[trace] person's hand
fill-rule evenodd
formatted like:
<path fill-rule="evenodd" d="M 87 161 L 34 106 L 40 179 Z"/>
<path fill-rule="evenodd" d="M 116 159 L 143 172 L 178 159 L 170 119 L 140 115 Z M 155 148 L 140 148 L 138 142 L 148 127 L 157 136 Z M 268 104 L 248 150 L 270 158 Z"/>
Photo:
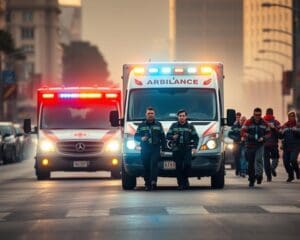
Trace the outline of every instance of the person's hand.
<path fill-rule="evenodd" d="M 148 136 L 144 136 L 140 139 L 144 142 L 148 140 Z"/>
<path fill-rule="evenodd" d="M 176 140 L 179 136 L 180 135 L 177 134 L 173 135 L 173 139 Z"/>
<path fill-rule="evenodd" d="M 275 127 L 273 123 L 270 123 L 268 124 L 271 129 L 274 129 Z"/>
<path fill-rule="evenodd" d="M 256 141 L 260 142 L 263 142 L 264 139 L 261 137 Z"/>
<path fill-rule="evenodd" d="M 197 150 L 196 148 L 192 148 L 192 154 L 195 154 Z"/>

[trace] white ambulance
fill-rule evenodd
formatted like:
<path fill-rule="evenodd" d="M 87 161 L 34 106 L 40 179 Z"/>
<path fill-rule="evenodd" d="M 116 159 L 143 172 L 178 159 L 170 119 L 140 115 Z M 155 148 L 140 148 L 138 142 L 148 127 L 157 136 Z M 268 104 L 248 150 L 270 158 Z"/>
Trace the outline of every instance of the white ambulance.
<path fill-rule="evenodd" d="M 124 126 L 123 143 L 122 176 L 122 183 L 123 189 L 133 189 L 136 185 L 136 178 L 143 175 L 143 166 L 140 156 L 140 148 L 134 140 L 134 135 L 138 125 L 145 117 L 145 111 L 147 107 L 152 106 L 156 111 L 156 119 L 162 123 L 165 132 L 167 132 L 172 123 L 177 120 L 176 112 L 180 109 L 185 109 L 188 114 L 189 122 L 194 125 L 200 139 L 197 151 L 193 156 L 190 177 L 211 177 L 211 186 L 214 188 L 224 188 L 224 153 L 222 138 L 222 129 L 225 124 L 231 125 L 235 119 L 235 110 L 227 110 L 227 119 L 223 118 L 224 107 L 223 86 L 223 64 L 216 62 L 150 62 L 148 63 L 127 64 L 123 65 L 124 120 L 121 122 Z M 175 177 L 175 163 L 172 158 L 171 148 L 166 151 L 161 153 L 162 160 L 159 164 L 159 176 L 164 177 Z M 116 119 L 111 121 L 117 123 Z"/>
<path fill-rule="evenodd" d="M 52 171 L 111 171 L 112 178 L 120 178 L 121 142 L 121 129 L 118 127 L 112 127 L 109 121 L 111 111 L 119 113 L 121 110 L 121 90 L 115 89 L 92 87 L 71 87 L 67 88 L 42 88 L 37 90 L 37 124 L 38 144 L 35 165 L 37 180 L 49 179 Z M 31 129 L 31 120 L 27 118 L 24 122 L 24 130 L 28 133 Z"/>

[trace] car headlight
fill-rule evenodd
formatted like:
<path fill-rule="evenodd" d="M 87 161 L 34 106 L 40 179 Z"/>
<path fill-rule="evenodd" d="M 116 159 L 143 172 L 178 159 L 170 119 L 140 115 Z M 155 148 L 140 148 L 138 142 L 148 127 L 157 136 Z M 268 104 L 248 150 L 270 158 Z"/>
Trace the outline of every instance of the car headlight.
<path fill-rule="evenodd" d="M 215 149 L 217 147 L 217 143 L 216 140 L 212 139 L 210 140 L 208 140 L 206 144 L 209 150 Z"/>
<path fill-rule="evenodd" d="M 108 142 L 106 148 L 107 151 L 112 152 L 116 152 L 120 150 L 120 143 L 116 140 L 112 140 Z"/>
<path fill-rule="evenodd" d="M 136 144 L 134 140 L 127 140 L 126 145 L 127 148 L 131 150 L 134 150 L 136 148 Z"/>
<path fill-rule="evenodd" d="M 55 151 L 55 145 L 52 141 L 48 140 L 42 140 L 39 145 L 40 146 L 40 150 L 44 152 L 51 152 Z"/>
<path fill-rule="evenodd" d="M 234 144 L 230 143 L 231 144 L 227 144 L 226 148 L 230 150 L 233 150 L 234 148 Z"/>

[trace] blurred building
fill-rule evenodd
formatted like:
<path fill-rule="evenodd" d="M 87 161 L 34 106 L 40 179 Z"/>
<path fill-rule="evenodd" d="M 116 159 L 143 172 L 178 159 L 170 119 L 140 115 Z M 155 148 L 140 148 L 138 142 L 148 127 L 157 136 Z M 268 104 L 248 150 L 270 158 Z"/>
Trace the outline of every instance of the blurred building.
<path fill-rule="evenodd" d="M 32 0 L 28 1 L 20 0 L 9 0 L 7 3 L 8 28 L 12 35 L 15 41 L 16 47 L 22 49 L 26 56 L 26 73 L 24 77 L 25 79 L 29 79 L 36 75 L 40 76 L 41 84 L 46 85 L 60 84 L 62 72 L 62 50 L 60 45 L 59 30 L 59 16 L 60 12 L 59 7 L 58 0 Z"/>
<path fill-rule="evenodd" d="M 81 39 L 82 19 L 82 15 L 81 0 L 75 0 L 71 1 L 65 0 L 59 0 L 61 12 L 60 17 L 60 30 L 61 42 L 67 45 L 71 43 L 69 42 L 76 41 L 80 41 Z"/>
<path fill-rule="evenodd" d="M 250 0 L 244 0 L 244 4 L 243 8 L 244 14 L 244 71 L 243 84 L 245 95 L 248 101 L 248 108 L 252 109 L 257 106 L 262 107 L 263 111 L 269 107 L 274 107 L 276 116 L 281 120 L 288 110 L 288 105 L 291 101 L 291 97 L 283 97 L 281 88 L 282 76 L 282 71 L 292 70 L 292 11 L 279 7 L 273 7 L 265 8 L 260 5 L 265 2 L 280 4 L 291 6 L 293 0 L 278 0 L 274 1 Z"/>
<path fill-rule="evenodd" d="M 6 24 L 5 18 L 6 6 L 6 0 L 0 0 L 0 29 L 4 29 Z"/>
<path fill-rule="evenodd" d="M 13 60 L 7 68 L 12 68 L 16 74 L 18 90 L 17 101 L 17 106 L 15 113 L 11 114 L 15 119 L 32 118 L 34 122 L 36 99 L 36 89 L 42 86 L 56 86 L 61 84 L 62 72 L 62 60 L 63 52 L 60 44 L 59 27 L 59 16 L 60 12 L 58 0 L 32 0 L 28 1 L 20 0 L 8 0 L 6 17 L 8 30 L 12 35 L 18 53 L 26 56 L 23 62 Z"/>
<path fill-rule="evenodd" d="M 243 0 L 238 0 L 170 0 L 170 58 L 174 60 L 197 61 L 216 61 L 224 63 L 225 79 L 225 107 L 233 107 L 239 110 L 242 108 L 241 102 L 240 85 L 242 75 L 243 57 L 243 30 L 242 20 Z"/>

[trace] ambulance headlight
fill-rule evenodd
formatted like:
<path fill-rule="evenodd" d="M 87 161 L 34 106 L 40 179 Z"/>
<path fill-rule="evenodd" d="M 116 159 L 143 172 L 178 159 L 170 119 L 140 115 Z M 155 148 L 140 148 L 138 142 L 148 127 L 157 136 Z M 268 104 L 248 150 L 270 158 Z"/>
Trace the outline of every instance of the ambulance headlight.
<path fill-rule="evenodd" d="M 115 140 L 112 140 L 108 142 L 106 148 L 107 151 L 112 152 L 118 152 L 120 149 L 120 145 L 119 141 Z"/>
<path fill-rule="evenodd" d="M 54 152 L 55 150 L 55 145 L 52 141 L 48 140 L 42 140 L 39 145 L 40 150 L 44 152 Z"/>
<path fill-rule="evenodd" d="M 208 149 L 211 150 L 216 148 L 217 147 L 217 143 L 215 139 L 210 139 L 212 140 L 208 140 L 206 144 Z"/>
<path fill-rule="evenodd" d="M 131 150 L 134 150 L 136 148 L 136 144 L 134 140 L 127 140 L 126 145 L 127 148 Z"/>

